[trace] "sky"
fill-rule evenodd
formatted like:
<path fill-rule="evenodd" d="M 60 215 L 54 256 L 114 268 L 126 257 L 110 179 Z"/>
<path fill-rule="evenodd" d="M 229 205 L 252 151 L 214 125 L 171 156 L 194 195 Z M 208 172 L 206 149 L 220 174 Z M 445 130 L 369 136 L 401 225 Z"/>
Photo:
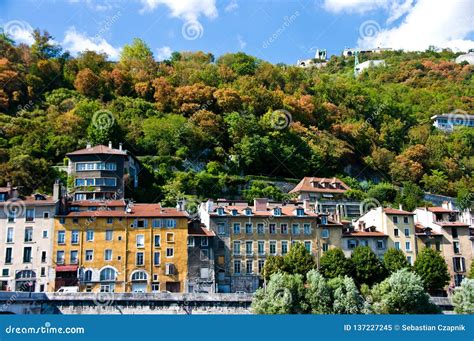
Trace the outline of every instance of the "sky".
<path fill-rule="evenodd" d="M 441 48 L 450 48 L 455 51 L 466 51 L 474 46 L 474 1 L 470 0 L 138 0 L 132 1 L 114 0 L 0 0 L 0 27 L 17 42 L 32 44 L 31 31 L 36 28 L 48 31 L 58 43 L 74 55 L 85 50 L 93 50 L 107 53 L 112 60 L 117 60 L 124 45 L 129 43 L 136 37 L 143 39 L 151 48 L 157 61 L 168 58 L 173 51 L 201 51 L 213 53 L 217 57 L 225 53 L 241 51 L 270 62 L 293 64 L 300 59 L 313 58 L 316 49 L 326 49 L 329 55 L 340 55 L 344 48 L 363 48 L 386 47 L 409 50 L 425 50 L 431 45 Z"/>

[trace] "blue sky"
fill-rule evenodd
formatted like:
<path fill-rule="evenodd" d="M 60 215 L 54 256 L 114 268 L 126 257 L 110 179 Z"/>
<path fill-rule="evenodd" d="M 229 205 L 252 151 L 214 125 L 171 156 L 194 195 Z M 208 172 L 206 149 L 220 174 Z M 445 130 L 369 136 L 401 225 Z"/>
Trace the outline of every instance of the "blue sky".
<path fill-rule="evenodd" d="M 47 29 L 55 39 L 74 54 L 85 49 L 108 52 L 112 59 L 117 59 L 121 48 L 135 37 L 145 40 L 152 49 L 157 59 L 164 59 L 173 51 L 192 51 L 201 50 L 218 56 L 227 52 L 242 51 L 271 62 L 295 63 L 297 59 L 311 58 L 317 48 L 326 48 L 329 54 L 340 54 L 345 47 L 375 47 L 379 46 L 415 50 L 424 50 L 430 45 L 464 51 L 474 47 L 473 2 L 469 0 L 375 0 L 255 0 L 138 0 L 134 1 L 88 0 L 0 0 L 0 26 L 18 42 L 31 43 L 30 33 L 33 28 Z"/>

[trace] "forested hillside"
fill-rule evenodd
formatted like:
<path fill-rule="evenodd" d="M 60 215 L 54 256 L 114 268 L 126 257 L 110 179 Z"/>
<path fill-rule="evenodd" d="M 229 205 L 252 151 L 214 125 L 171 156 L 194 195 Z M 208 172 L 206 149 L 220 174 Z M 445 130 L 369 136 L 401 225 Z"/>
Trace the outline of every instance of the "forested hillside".
<path fill-rule="evenodd" d="M 274 65 L 242 53 L 231 53 L 217 57 L 205 52 L 175 52 L 169 60 L 156 62 L 146 43 L 138 39 L 124 47 L 119 62 L 111 62 L 106 55 L 86 51 L 74 58 L 54 43 L 48 33 L 35 30 L 35 42 L 31 47 L 16 44 L 6 36 L 0 36 L 0 187 L 8 181 L 21 186 L 23 192 L 50 191 L 55 178 L 64 177 L 55 166 L 63 165 L 65 153 L 84 147 L 87 142 L 107 144 L 110 139 L 116 147 L 120 142 L 142 161 L 145 169 L 142 173 L 141 188 L 132 196 L 138 200 L 172 202 L 178 196 L 209 197 L 267 195 L 276 198 L 283 196 L 277 188 L 258 182 L 241 194 L 249 179 L 299 179 L 304 176 L 341 176 L 355 189 L 350 195 L 362 199 L 372 187 L 370 179 L 427 191 L 466 198 L 473 189 L 474 152 L 474 129 L 464 128 L 448 134 L 435 130 L 429 121 L 432 115 L 462 110 L 471 114 L 474 110 L 474 67 L 453 63 L 456 54 L 449 51 L 438 52 L 406 53 L 398 51 L 362 56 L 360 60 L 385 59 L 388 66 L 371 69 L 356 79 L 353 74 L 354 59 L 332 56 L 326 67 L 304 69 L 282 64 Z"/>

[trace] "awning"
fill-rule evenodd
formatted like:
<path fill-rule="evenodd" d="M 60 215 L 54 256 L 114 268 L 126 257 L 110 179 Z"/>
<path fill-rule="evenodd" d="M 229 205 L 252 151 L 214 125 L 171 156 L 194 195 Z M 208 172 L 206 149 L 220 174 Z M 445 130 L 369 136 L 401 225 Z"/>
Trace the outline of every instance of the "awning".
<path fill-rule="evenodd" d="M 62 266 L 57 266 L 56 268 L 56 272 L 70 272 L 79 270 L 77 265 L 64 265 Z"/>

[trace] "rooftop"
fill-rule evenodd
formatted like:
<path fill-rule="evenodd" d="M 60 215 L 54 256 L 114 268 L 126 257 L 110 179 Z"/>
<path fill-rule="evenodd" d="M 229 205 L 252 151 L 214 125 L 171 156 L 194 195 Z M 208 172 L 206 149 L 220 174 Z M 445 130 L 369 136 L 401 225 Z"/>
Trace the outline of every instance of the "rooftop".
<path fill-rule="evenodd" d="M 403 210 L 391 208 L 390 207 L 388 208 L 384 208 L 383 211 L 384 213 L 392 215 L 414 215 L 415 213 Z"/>
<path fill-rule="evenodd" d="M 304 177 L 289 193 L 307 192 L 320 193 L 343 193 L 351 189 L 344 182 L 339 179 L 334 178 Z"/>
<path fill-rule="evenodd" d="M 124 150 L 112 148 L 111 146 L 99 145 L 97 145 L 93 147 L 87 147 L 83 149 L 77 150 L 73 152 L 67 153 L 66 156 L 82 155 L 99 154 L 107 154 L 118 155 L 127 156 L 127 152 Z"/>

